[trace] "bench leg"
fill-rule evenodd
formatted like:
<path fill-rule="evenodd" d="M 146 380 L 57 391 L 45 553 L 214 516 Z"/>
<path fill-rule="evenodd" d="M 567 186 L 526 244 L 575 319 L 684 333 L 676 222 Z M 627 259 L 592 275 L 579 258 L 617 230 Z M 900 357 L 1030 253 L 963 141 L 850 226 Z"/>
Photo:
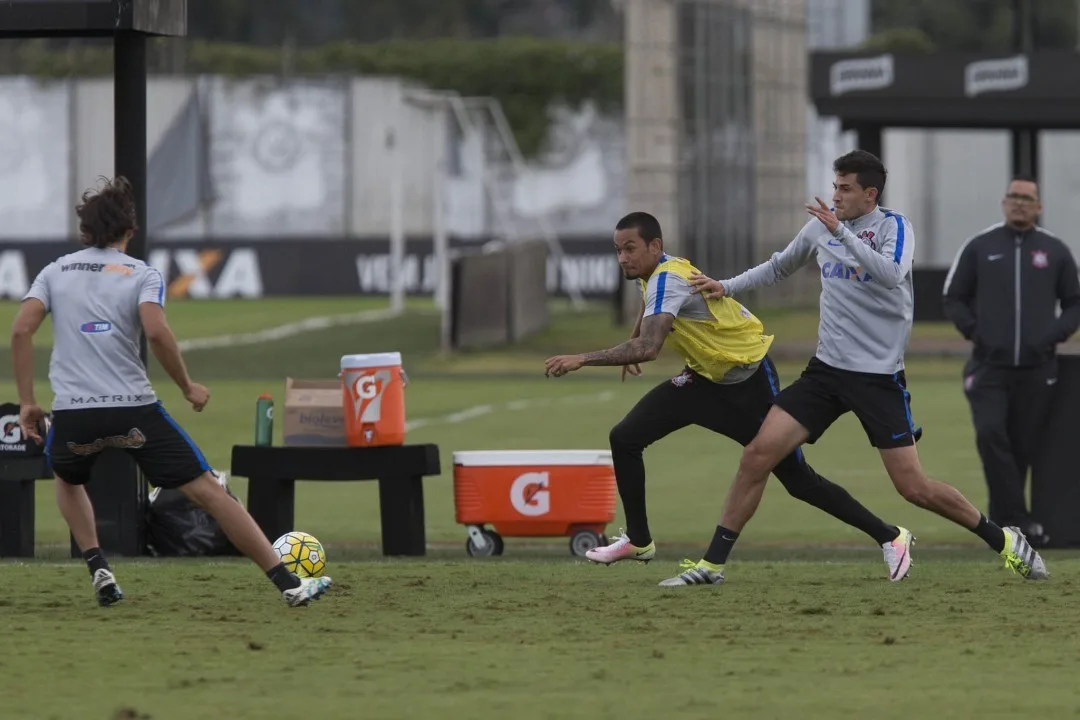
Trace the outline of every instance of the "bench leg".
<path fill-rule="evenodd" d="M 282 535 L 293 530 L 294 514 L 295 480 L 291 479 L 271 479 L 249 478 L 247 498 L 247 510 L 262 530 L 267 538 L 272 543 Z"/>
<path fill-rule="evenodd" d="M 383 556 L 422 556 L 426 554 L 426 542 L 422 477 L 392 477 L 378 479 Z"/>
<path fill-rule="evenodd" d="M 0 482 L 0 557 L 17 557 L 32 558 L 35 554 L 35 480 L 25 480 Z"/>

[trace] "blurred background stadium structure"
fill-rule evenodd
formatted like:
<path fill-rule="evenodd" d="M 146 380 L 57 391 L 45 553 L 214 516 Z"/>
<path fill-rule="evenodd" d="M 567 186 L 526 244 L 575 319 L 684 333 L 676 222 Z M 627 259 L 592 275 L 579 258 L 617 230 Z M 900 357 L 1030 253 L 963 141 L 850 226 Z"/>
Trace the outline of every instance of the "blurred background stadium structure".
<path fill-rule="evenodd" d="M 609 246 L 612 223 L 629 209 L 648 209 L 661 217 L 672 248 L 716 276 L 739 271 L 785 245 L 803 223 L 803 201 L 830 192 L 830 160 L 855 144 L 834 118 L 817 118 L 808 95 L 808 51 L 857 47 L 1005 51 L 1011 47 L 1012 3 L 1001 0 L 892 3 L 884 0 L 549 0 L 371 2 L 263 0 L 224 0 L 190 3 L 190 38 L 161 40 L 152 46 L 148 129 L 150 262 L 168 272 L 174 298 L 366 294 L 427 295 L 445 305 L 449 249 L 478 248 L 488 240 L 542 241 L 548 249 L 545 282 L 552 295 L 611 300 L 622 286 Z M 41 265 L 55 257 L 74 234 L 73 199 L 99 175 L 112 173 L 112 94 L 109 50 L 93 40 L 0 42 L 0 297 L 18 298 Z M 920 236 L 916 267 L 946 268 L 965 238 L 994 221 L 1009 167 L 1008 131 L 886 130 L 883 151 L 891 174 L 887 202 L 915 217 Z M 1058 229 L 1080 226 L 1078 132 L 1045 132 L 1040 148 L 1046 225 Z M 1075 47 L 1078 4 L 1073 0 L 1045 0 L 1034 5 L 1036 45 L 1050 49 Z M 804 305 L 814 300 L 812 276 L 770 292 L 757 303 Z"/>

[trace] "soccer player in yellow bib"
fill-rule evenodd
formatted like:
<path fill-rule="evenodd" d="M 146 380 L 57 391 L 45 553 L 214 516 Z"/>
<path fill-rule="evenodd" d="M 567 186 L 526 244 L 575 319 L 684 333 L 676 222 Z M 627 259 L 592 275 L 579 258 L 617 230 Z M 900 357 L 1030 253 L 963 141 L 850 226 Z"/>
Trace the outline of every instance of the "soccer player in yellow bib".
<path fill-rule="evenodd" d="M 754 438 L 780 389 L 776 368 L 767 354 L 773 339 L 756 316 L 732 298 L 708 299 L 691 291 L 690 276 L 699 271 L 687 260 L 665 254 L 659 221 L 649 213 L 634 212 L 620 220 L 613 235 L 617 259 L 626 279 L 639 281 L 643 297 L 642 315 L 629 340 L 609 350 L 551 357 L 546 362 L 546 375 L 558 377 L 586 366 L 623 366 L 623 374 L 640 375 L 639 363 L 655 360 L 666 341 L 685 360 L 684 371 L 650 390 L 609 433 L 614 467 L 627 529 L 609 545 L 588 551 L 587 558 L 606 565 L 626 559 L 649 562 L 657 551 L 647 522 L 643 449 L 689 424 L 701 426 L 746 446 Z M 868 534 L 882 549 L 891 581 L 903 580 L 911 566 L 911 533 L 877 518 L 844 489 L 816 473 L 797 449 L 772 470 L 789 494 Z M 711 544 L 700 561 L 685 560 L 681 573 L 659 584 L 671 587 L 722 584 L 724 565 L 738 535 L 718 525 Z"/>

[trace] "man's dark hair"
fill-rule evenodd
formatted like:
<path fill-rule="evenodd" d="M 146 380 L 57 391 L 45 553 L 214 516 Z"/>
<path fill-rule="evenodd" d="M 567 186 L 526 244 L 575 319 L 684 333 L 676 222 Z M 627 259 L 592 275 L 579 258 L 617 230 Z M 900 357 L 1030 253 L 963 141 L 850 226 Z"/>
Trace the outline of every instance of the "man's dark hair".
<path fill-rule="evenodd" d="M 97 190 L 86 190 L 81 197 L 81 203 L 75 208 L 79 221 L 80 239 L 83 244 L 99 248 L 104 248 L 123 240 L 127 233 L 138 229 L 137 215 L 132 185 L 124 176 L 118 176 L 113 179 L 101 178 L 105 184 Z"/>
<path fill-rule="evenodd" d="M 873 154 L 863 150 L 855 150 L 836 159 L 833 166 L 835 174 L 855 174 L 859 185 L 864 189 L 876 188 L 878 201 L 883 193 L 886 182 L 887 172 L 881 160 Z"/>
<path fill-rule="evenodd" d="M 662 233 L 660 224 L 656 217 L 646 212 L 632 212 L 621 219 L 616 226 L 616 230 L 623 230 L 632 229 L 637 230 L 639 236 L 647 242 L 656 239 L 662 240 Z"/>
<path fill-rule="evenodd" d="M 1009 182 L 1010 186 L 1012 182 L 1029 182 L 1035 185 L 1038 190 L 1039 184 L 1037 179 L 1033 176 L 1028 174 L 1018 174 L 1011 177 Z"/>

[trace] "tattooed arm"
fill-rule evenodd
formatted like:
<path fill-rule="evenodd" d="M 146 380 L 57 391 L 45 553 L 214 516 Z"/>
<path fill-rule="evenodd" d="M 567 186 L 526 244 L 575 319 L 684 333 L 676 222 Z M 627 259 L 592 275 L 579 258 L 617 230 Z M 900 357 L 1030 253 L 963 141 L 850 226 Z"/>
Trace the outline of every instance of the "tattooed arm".
<path fill-rule="evenodd" d="M 666 313 L 645 316 L 641 321 L 639 335 L 615 347 L 606 350 L 577 355 L 566 355 L 549 358 L 546 362 L 545 376 L 560 376 L 576 370 L 586 365 L 593 366 L 620 366 L 655 360 L 673 326 L 674 316 Z"/>
<path fill-rule="evenodd" d="M 651 315 L 642 319 L 639 335 L 611 349 L 588 353 L 583 356 L 585 365 L 590 366 L 625 365 L 655 360 L 672 328 L 674 320 L 673 315 L 665 314 Z"/>

